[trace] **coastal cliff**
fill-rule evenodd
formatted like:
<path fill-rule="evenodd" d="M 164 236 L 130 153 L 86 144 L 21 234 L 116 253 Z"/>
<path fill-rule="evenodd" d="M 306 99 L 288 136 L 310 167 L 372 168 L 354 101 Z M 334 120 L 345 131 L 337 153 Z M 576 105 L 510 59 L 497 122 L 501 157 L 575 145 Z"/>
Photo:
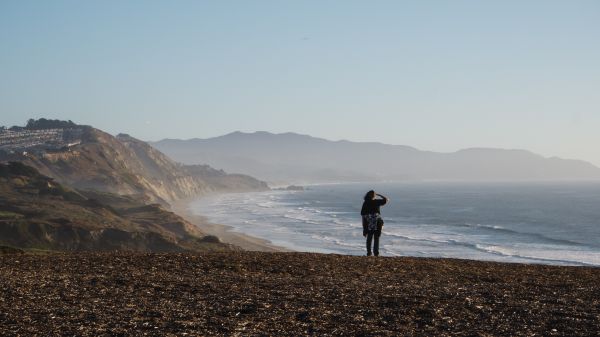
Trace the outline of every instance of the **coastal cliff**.
<path fill-rule="evenodd" d="M 196 226 L 170 211 L 173 202 L 215 192 L 261 191 L 270 189 L 266 183 L 245 175 L 229 174 L 206 165 L 185 165 L 177 163 L 144 142 L 122 133 L 116 137 L 95 128 L 62 121 L 41 119 L 30 120 L 25 127 L 2 128 L 0 137 L 0 245 L 31 249 L 60 250 L 115 250 L 159 252 L 238 249 L 202 232 Z"/>
<path fill-rule="evenodd" d="M 145 252 L 176 252 L 206 250 L 229 250 L 235 248 L 221 242 L 217 238 L 208 236 L 192 224 L 158 204 L 145 204 L 133 198 L 104 192 L 85 190 L 75 190 L 62 185 L 50 178 L 40 174 L 36 169 L 17 162 L 6 164 L 0 164 L 0 245 L 29 249 L 75 251 L 110 251 L 115 250 Z"/>
<path fill-rule="evenodd" d="M 222 171 L 199 165 L 188 166 L 177 163 L 144 142 L 127 135 L 122 134 L 115 137 L 100 130 L 85 126 L 81 136 L 81 142 L 66 149 L 47 151 L 30 151 L 24 154 L 13 155 L 11 159 L 20 161 L 37 169 L 43 174 L 53 178 L 62 183 L 77 189 L 90 189 L 123 195 L 133 195 L 149 202 L 156 202 L 165 205 L 173 201 L 216 191 L 225 191 L 268 190 L 267 184 L 251 177 L 242 175 L 229 175 Z"/>

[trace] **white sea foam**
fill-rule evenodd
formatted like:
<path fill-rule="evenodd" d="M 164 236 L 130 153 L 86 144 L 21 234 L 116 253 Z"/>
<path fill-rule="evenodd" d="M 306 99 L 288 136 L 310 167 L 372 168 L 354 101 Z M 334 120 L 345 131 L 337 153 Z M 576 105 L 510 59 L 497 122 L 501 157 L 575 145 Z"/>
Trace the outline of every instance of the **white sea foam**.
<path fill-rule="evenodd" d="M 525 215 L 516 218 L 512 211 L 505 213 L 509 216 L 501 222 L 495 221 L 499 214 L 494 203 L 479 202 L 478 207 L 470 205 L 459 207 L 442 204 L 444 198 L 433 197 L 429 199 L 425 196 L 412 203 L 406 197 L 391 199 L 401 201 L 402 208 L 384 207 L 385 226 L 380 249 L 383 255 L 398 256 L 405 255 L 435 257 L 448 257 L 503 261 L 558 264 L 600 265 L 600 247 L 593 246 L 595 232 L 579 234 L 559 235 L 555 227 L 544 227 L 544 219 L 530 218 L 545 212 L 533 213 L 524 208 L 516 210 Z M 361 190 L 357 186 L 355 196 L 344 190 L 344 185 L 330 186 L 326 190 L 337 188 L 342 189 L 332 197 L 315 186 L 304 192 L 273 191 L 267 192 L 219 195 L 198 200 L 191 205 L 194 210 L 215 222 L 230 225 L 237 231 L 265 239 L 294 250 L 359 255 L 364 254 L 364 241 L 359 215 Z M 589 224 L 585 229 L 593 231 L 595 227 Z M 425 193 L 416 188 L 412 193 Z M 576 219 L 581 222 L 594 220 Z M 429 204 L 437 203 L 434 209 Z M 478 211 L 482 208 L 491 211 Z M 464 199 L 469 203 L 473 199 Z M 549 205 L 549 209 L 557 206 Z"/>

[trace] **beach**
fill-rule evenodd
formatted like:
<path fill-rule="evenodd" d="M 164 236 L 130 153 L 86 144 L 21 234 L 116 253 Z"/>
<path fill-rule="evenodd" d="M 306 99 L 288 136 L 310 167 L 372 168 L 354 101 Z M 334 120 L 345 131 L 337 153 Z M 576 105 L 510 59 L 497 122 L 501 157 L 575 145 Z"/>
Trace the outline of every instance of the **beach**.
<path fill-rule="evenodd" d="M 363 257 L 328 254 L 235 251 L 219 253 L 150 254 L 130 253 L 61 253 L 41 255 L 11 253 L 0 256 L 0 336 L 68 335 L 89 336 L 265 336 L 403 336 L 600 336 L 600 268 L 555 266 L 404 257 Z"/>
<path fill-rule="evenodd" d="M 267 240 L 254 237 L 241 233 L 232 231 L 232 227 L 225 225 L 210 222 L 204 216 L 196 214 L 190 210 L 190 200 L 180 200 L 171 204 L 171 210 L 175 213 L 198 227 L 203 234 L 208 235 L 213 235 L 217 237 L 223 242 L 231 244 L 248 251 L 277 252 L 289 251 L 288 249 L 274 245 Z"/>
<path fill-rule="evenodd" d="M 391 199 L 381 210 L 385 224 L 381 240 L 380 253 L 385 256 L 407 256 L 441 258 L 454 258 L 504 262 L 600 266 L 600 210 L 597 206 L 600 202 L 600 185 L 596 183 L 528 183 L 392 182 L 386 183 L 363 183 L 307 186 L 303 191 L 276 190 L 263 192 L 212 194 L 189 202 L 189 211 L 206 217 L 208 221 L 233 227 L 233 231 L 269 241 L 273 244 L 294 251 L 362 255 L 366 253 L 360 214 L 360 209 L 365 191 L 375 189 Z"/>

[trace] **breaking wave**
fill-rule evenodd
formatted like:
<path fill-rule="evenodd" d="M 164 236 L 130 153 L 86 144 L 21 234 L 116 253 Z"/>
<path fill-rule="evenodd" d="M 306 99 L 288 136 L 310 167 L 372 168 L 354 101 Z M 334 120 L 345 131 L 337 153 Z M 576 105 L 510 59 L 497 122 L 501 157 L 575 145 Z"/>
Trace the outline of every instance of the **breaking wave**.
<path fill-rule="evenodd" d="M 550 200 L 545 204 L 528 205 L 531 195 L 523 196 L 522 200 L 510 200 L 505 194 L 517 199 L 519 194 L 506 194 L 498 193 L 487 202 L 483 196 L 475 205 L 454 206 L 461 203 L 473 203 L 472 198 L 462 199 L 457 191 L 448 191 L 449 198 L 427 197 L 427 190 L 415 188 L 411 193 L 420 194 L 413 203 L 409 194 L 391 199 L 402 201 L 384 207 L 384 235 L 381 240 L 381 254 L 392 256 L 407 256 L 449 257 L 514 262 L 600 266 L 600 250 L 595 242 L 600 242 L 600 235 L 596 221 L 600 218 L 600 212 L 592 207 L 584 214 L 592 214 L 589 218 L 561 218 L 562 214 L 573 214 L 560 211 L 562 200 Z M 230 225 L 237 231 L 265 239 L 294 250 L 359 255 L 364 254 L 364 241 L 359 213 L 363 191 L 366 187 L 358 184 L 321 187 L 313 186 L 301 193 L 292 193 L 284 191 L 219 195 L 198 200 L 191 205 L 193 210 L 214 222 Z M 498 198 L 505 198 L 501 204 L 510 204 L 512 208 L 503 210 L 508 215 L 504 218 L 495 203 Z M 579 227 L 564 230 L 562 223 L 575 224 Z M 540 191 L 539 198 L 546 200 L 549 194 Z M 537 207 L 540 212 L 532 213 L 532 207 Z"/>

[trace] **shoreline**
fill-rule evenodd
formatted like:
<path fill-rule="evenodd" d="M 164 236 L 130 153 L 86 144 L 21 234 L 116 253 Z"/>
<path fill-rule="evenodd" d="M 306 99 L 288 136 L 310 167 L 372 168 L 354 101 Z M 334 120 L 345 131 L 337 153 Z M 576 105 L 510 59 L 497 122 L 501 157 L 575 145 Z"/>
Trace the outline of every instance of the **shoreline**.
<path fill-rule="evenodd" d="M 339 254 L 357 256 L 361 256 L 365 254 L 356 254 L 343 251 L 327 251 L 305 250 L 300 246 L 295 246 L 296 241 L 292 240 L 290 245 L 277 245 L 270 241 L 271 237 L 256 237 L 244 232 L 237 232 L 233 226 L 209 221 L 203 214 L 210 213 L 213 208 L 202 209 L 200 214 L 194 213 L 191 207 L 193 202 L 202 198 L 206 198 L 206 196 L 198 196 L 200 197 L 188 198 L 179 200 L 171 204 L 171 210 L 185 219 L 194 225 L 205 235 L 213 235 L 219 238 L 222 242 L 234 245 L 248 251 L 277 252 L 314 252 Z M 522 256 L 516 256 L 496 254 L 501 257 L 484 258 L 465 254 L 446 255 L 440 254 L 441 256 L 412 254 L 409 252 L 404 252 L 400 254 L 384 254 L 386 256 L 400 256 L 434 258 L 446 258 L 487 262 L 492 262 L 542 265 L 565 266 L 577 266 L 600 267 L 598 264 L 591 262 L 583 262 L 586 260 L 567 260 Z M 225 209 L 220 209 L 221 212 L 225 211 L 227 213 Z M 245 230 L 244 226 L 241 230 Z"/>
<path fill-rule="evenodd" d="M 210 222 L 206 217 L 194 213 L 190 208 L 190 202 L 203 197 L 196 197 L 177 201 L 171 203 L 171 211 L 180 216 L 197 227 L 202 232 L 206 235 L 213 235 L 219 238 L 221 242 L 228 243 L 241 248 L 247 251 L 270 252 L 291 252 L 292 250 L 272 244 L 269 240 L 258 238 L 242 233 L 232 231 L 233 227 L 228 225 L 218 224 Z"/>

